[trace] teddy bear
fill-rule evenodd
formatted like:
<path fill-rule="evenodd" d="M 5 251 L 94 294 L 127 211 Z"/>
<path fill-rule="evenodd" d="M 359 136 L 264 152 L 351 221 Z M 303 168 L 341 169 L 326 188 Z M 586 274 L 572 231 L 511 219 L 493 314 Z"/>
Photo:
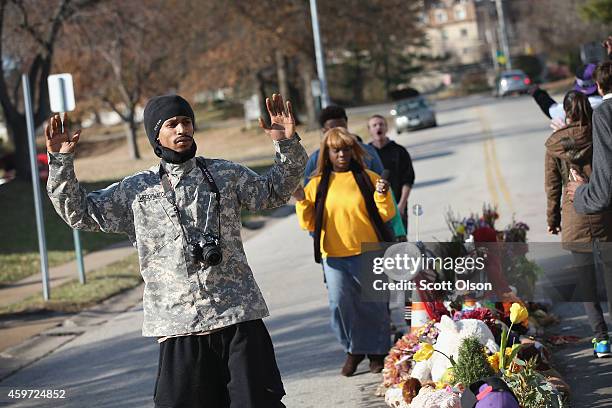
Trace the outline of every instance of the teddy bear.
<path fill-rule="evenodd" d="M 430 359 L 425 361 L 417 362 L 413 368 L 410 376 L 418 379 L 423 382 L 430 380 L 437 382 L 441 380 L 447 370 L 451 365 L 450 361 L 442 353 L 449 357 L 452 355 L 456 362 L 459 348 L 463 339 L 473 336 L 479 339 L 480 343 L 484 346 L 492 353 L 499 351 L 499 347 L 497 344 L 491 331 L 484 322 L 474 319 L 467 319 L 456 321 L 447 316 L 442 316 L 440 322 L 436 323 L 439 333 L 434 349 L 440 352 L 434 352 Z"/>
<path fill-rule="evenodd" d="M 385 394 L 385 401 L 389 407 L 396 408 L 409 408 L 411 407 L 410 403 L 418 394 L 422 386 L 419 380 L 412 378 L 408 378 L 403 382 L 388 389 Z"/>

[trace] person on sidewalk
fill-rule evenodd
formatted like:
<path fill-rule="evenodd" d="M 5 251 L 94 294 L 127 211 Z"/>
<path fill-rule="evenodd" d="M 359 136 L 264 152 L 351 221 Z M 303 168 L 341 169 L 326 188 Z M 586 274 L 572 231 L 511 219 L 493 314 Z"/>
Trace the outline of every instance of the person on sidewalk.
<path fill-rule="evenodd" d="M 603 102 L 594 112 L 592 117 L 593 129 L 593 153 L 592 172 L 589 178 L 577 172 L 573 172 L 573 181 L 569 183 L 566 192 L 576 211 L 580 214 L 596 214 L 612 210 L 612 61 L 606 61 L 599 65 L 594 74 L 599 93 L 603 98 Z M 607 297 L 609 312 L 612 313 L 612 262 L 610 258 L 612 251 L 609 244 L 595 242 L 594 254 L 596 265 L 603 270 L 604 281 Z M 610 351 L 610 345 L 595 342 L 595 352 L 606 353 Z"/>
<path fill-rule="evenodd" d="M 320 112 L 319 121 L 321 128 L 321 134 L 323 135 L 329 130 L 336 127 L 342 127 L 348 130 L 348 118 L 345 109 L 336 105 L 329 105 Z M 384 169 L 383 164 L 375 149 L 363 143 L 360 137 L 353 134 L 363 149 L 368 153 L 364 159 L 367 168 L 380 175 Z M 310 156 L 306 166 L 304 178 L 304 186 L 307 185 L 313 173 L 316 169 L 320 150 L 316 149 Z"/>
<path fill-rule="evenodd" d="M 558 103 L 549 95 L 547 91 L 540 89 L 536 84 L 530 88 L 529 92 L 544 114 L 551 119 L 551 128 L 558 130 L 565 126 L 565 111 L 562 103 Z M 574 90 L 585 94 L 588 98 L 592 109 L 596 109 L 602 102 L 602 97 L 599 95 L 597 86 L 593 75 L 598 64 L 591 63 L 577 67 L 574 86 Z M 612 60 L 612 36 L 610 36 L 601 43 L 606 52 L 608 60 Z"/>
<path fill-rule="evenodd" d="M 409 196 L 415 179 L 415 174 L 410 155 L 406 149 L 392 140 L 387 136 L 388 128 L 386 119 L 380 115 L 372 115 L 368 121 L 368 130 L 372 139 L 369 145 L 375 148 L 382 161 L 384 168 L 390 171 L 389 180 L 391 188 L 398 206 L 399 213 L 406 229 L 407 223 L 408 213 L 407 209 Z"/>
<path fill-rule="evenodd" d="M 537 85 L 530 88 L 530 92 L 535 101 L 546 116 L 552 120 L 551 127 L 557 130 L 565 125 L 565 113 L 564 104 L 556 102 L 548 93 L 546 90 L 540 89 Z M 587 97 L 592 109 L 594 109 L 601 104 L 602 100 L 601 96 L 597 93 L 597 87 L 593 78 L 593 75 L 597 65 L 592 63 L 578 67 L 576 71 L 575 81 L 573 90 L 582 93 Z"/>
<path fill-rule="evenodd" d="M 177 95 L 158 96 L 149 100 L 144 110 L 144 124 L 147 136 L 160 163 L 98 191 L 87 193 L 80 185 L 74 172 L 74 154 L 82 131 L 69 135 L 69 122 L 65 118 L 63 130 L 59 115 L 52 116 L 45 128 L 50 172 L 47 187 L 49 197 L 58 214 L 72 227 L 78 229 L 126 234 L 138 249 L 140 268 L 145 285 L 143 300 L 144 321 L 141 334 L 147 337 L 157 337 L 160 344 L 158 372 L 154 392 L 155 407 L 209 407 L 254 408 L 285 407 L 281 400 L 285 393 L 270 337 L 262 319 L 268 315 L 268 309 L 247 262 L 240 234 L 242 209 L 255 210 L 278 207 L 286 203 L 303 176 L 307 155 L 295 131 L 295 123 L 290 103 L 284 104 L 281 96 L 276 94 L 266 100 L 271 126 L 260 125 L 272 140 L 276 153 L 275 163 L 266 174 L 260 175 L 241 165 L 225 160 L 196 157 L 196 144 L 194 140 L 195 117 L 189 102 Z"/>
<path fill-rule="evenodd" d="M 320 154 L 315 174 L 297 199 L 296 210 L 301 228 L 314 233 L 314 252 L 316 262 L 322 262 L 328 290 L 332 329 L 347 353 L 347 357 L 340 373 L 345 376 L 353 375 L 359 364 L 367 355 L 370 361 L 370 371 L 376 373 L 382 371 L 385 357 L 390 347 L 390 318 L 387 302 L 364 302 L 360 297 L 363 291 L 360 275 L 360 263 L 362 259 L 362 242 L 390 242 L 394 236 L 384 223 L 395 215 L 395 209 L 388 182 L 379 178 L 373 171 L 367 170 L 364 161 L 365 152 L 360 143 L 342 126 L 327 131 L 321 143 Z"/>
<path fill-rule="evenodd" d="M 596 270 L 598 264 L 594 255 L 593 241 L 610 242 L 612 238 L 612 210 L 590 215 L 578 214 L 567 196 L 562 193 L 563 187 L 570 181 L 571 169 L 589 178 L 592 173 L 593 144 L 592 135 L 592 110 L 586 95 L 576 91 L 570 91 L 564 99 L 566 127 L 556 131 L 546 140 L 545 173 L 545 188 L 547 196 L 547 218 L 548 232 L 555 235 L 561 232 L 563 247 L 572 253 L 578 285 L 578 296 L 583 302 L 586 313 L 594 334 L 594 353 L 599 357 L 611 356 L 607 325 L 604 318 L 601 306 L 598 300 Z"/>
<path fill-rule="evenodd" d="M 336 127 L 346 128 L 348 132 L 348 118 L 345 109 L 336 105 L 330 105 L 322 110 L 319 116 L 322 136 L 329 130 Z M 362 149 L 367 153 L 364 157 L 364 162 L 367 168 L 380 175 L 382 175 L 384 168 L 383 164 L 375 148 L 367 144 L 364 144 L 362 139 L 358 135 L 352 134 L 357 140 Z M 389 226 L 392 230 L 397 240 L 405 240 L 406 233 L 406 229 L 401 219 L 398 210 L 395 217 L 390 221 Z M 317 167 L 320 149 L 316 149 L 310 156 L 306 166 L 303 185 L 306 186 Z M 293 197 L 297 199 L 301 192 L 297 190 Z"/>

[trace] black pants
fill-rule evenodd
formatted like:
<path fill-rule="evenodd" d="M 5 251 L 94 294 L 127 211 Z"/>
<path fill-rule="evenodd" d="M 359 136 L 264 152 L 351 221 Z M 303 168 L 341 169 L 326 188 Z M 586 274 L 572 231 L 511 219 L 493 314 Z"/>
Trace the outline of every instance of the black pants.
<path fill-rule="evenodd" d="M 275 358 L 272 342 L 263 321 L 259 319 L 234 325 L 208 335 L 199 336 L 193 335 L 168 339 L 160 344 L 159 365 L 154 394 L 155 408 L 282 408 L 286 406 L 280 402 L 285 393 Z"/>
<path fill-rule="evenodd" d="M 572 252 L 575 265 L 579 272 L 577 275 L 578 279 L 577 286 L 579 298 L 583 303 L 589 322 L 597 341 L 608 340 L 608 327 L 605 321 L 598 291 L 599 286 L 597 276 L 600 272 L 603 276 L 609 312 L 612 313 L 612 270 L 610 261 L 601 251 L 596 244 L 592 253 L 584 253 Z"/>

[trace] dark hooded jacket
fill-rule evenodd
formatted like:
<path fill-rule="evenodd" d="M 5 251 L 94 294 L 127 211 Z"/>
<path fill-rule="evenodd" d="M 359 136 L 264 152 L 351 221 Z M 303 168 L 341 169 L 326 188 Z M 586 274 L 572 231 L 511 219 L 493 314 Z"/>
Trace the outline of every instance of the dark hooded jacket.
<path fill-rule="evenodd" d="M 570 169 L 574 169 L 589 179 L 592 171 L 592 159 L 593 151 L 591 127 L 572 124 L 565 128 L 555 132 L 546 140 L 545 175 L 545 188 L 547 196 L 547 224 L 551 227 L 561 227 L 563 245 L 565 249 L 581 252 L 590 252 L 590 245 L 592 241 L 608 242 L 612 240 L 612 211 L 603 212 L 593 215 L 583 215 L 577 213 L 563 190 L 570 177 Z"/>

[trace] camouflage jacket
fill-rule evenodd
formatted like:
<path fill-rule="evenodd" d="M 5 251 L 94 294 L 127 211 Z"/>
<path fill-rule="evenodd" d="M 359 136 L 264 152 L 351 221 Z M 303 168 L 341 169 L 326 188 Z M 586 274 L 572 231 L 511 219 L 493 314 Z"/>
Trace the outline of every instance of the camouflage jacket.
<path fill-rule="evenodd" d="M 49 153 L 48 194 L 58 214 L 73 228 L 126 234 L 138 250 L 141 274 L 145 283 L 143 299 L 144 321 L 142 331 L 144 336 L 163 336 L 211 330 L 268 316 L 268 309 L 248 265 L 241 238 L 241 209 L 256 210 L 278 207 L 287 202 L 303 176 L 307 155 L 298 137 L 274 143 L 276 154 L 275 164 L 265 175 L 259 175 L 246 167 L 226 160 L 206 159 L 205 163 L 220 191 L 221 217 L 220 243 L 223 257 L 221 264 L 206 269 L 189 261 L 187 243 L 198 240 L 204 231 L 209 204 L 211 207 L 206 231 L 218 235 L 218 212 L 216 198 L 194 158 L 182 164 L 161 163 L 169 176 L 179 212 L 178 217 L 175 208 L 166 197 L 160 181 L 159 165 L 128 177 L 102 190 L 88 193 L 79 185 L 74 171 L 72 154 Z"/>

